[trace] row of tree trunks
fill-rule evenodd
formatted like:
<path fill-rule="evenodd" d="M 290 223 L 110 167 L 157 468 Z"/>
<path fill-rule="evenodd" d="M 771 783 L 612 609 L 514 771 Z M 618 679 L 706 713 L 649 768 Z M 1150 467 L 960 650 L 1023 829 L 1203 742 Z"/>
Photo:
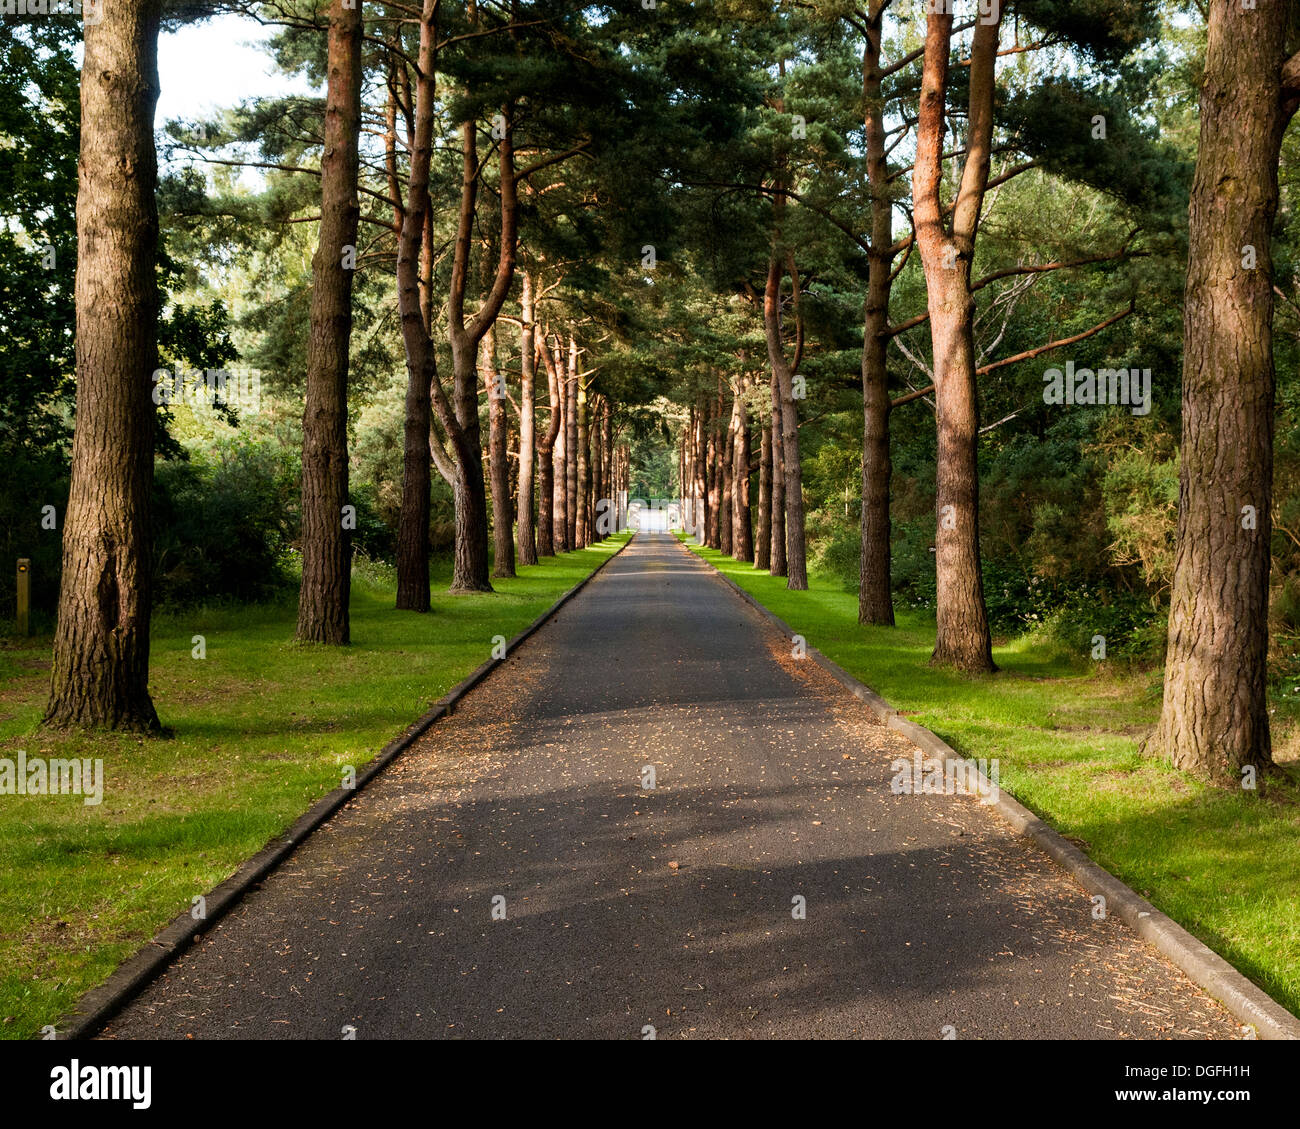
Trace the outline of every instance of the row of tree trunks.
<path fill-rule="evenodd" d="M 772 464 L 771 427 L 764 424 L 760 416 L 760 445 L 758 519 L 754 542 L 754 563 L 756 569 L 766 570 L 770 567 L 771 557 L 772 485 Z"/>
<path fill-rule="evenodd" d="M 591 486 L 591 462 L 589 404 L 586 387 L 580 375 L 576 381 L 576 398 L 575 409 L 577 446 L 575 478 L 575 525 L 574 546 L 579 549 L 587 546 L 591 540 L 591 517 L 589 505 Z"/>
<path fill-rule="evenodd" d="M 756 563 L 751 477 L 757 468 L 760 472 L 758 527 L 760 531 L 762 568 L 770 558 L 771 494 L 770 429 L 763 423 L 761 434 L 761 467 L 755 467 L 749 398 L 751 375 L 743 374 L 732 384 L 730 405 L 725 398 L 726 383 L 720 381 L 718 395 L 701 394 L 689 411 L 680 436 L 678 479 L 685 526 L 706 546 L 717 548 L 739 560 Z"/>
<path fill-rule="evenodd" d="M 717 460 L 718 497 L 717 527 L 718 547 L 726 555 L 731 556 L 733 547 L 732 494 L 733 479 L 734 417 L 727 409 L 723 382 L 719 381 L 716 417 L 720 424 L 715 443 L 715 456 Z M 725 428 L 721 426 L 725 420 Z"/>
<path fill-rule="evenodd" d="M 721 477 L 717 453 L 718 444 L 717 427 L 710 425 L 706 431 L 707 531 L 704 543 L 709 547 L 720 548 Z M 710 420 L 716 417 L 716 409 L 710 409 Z"/>
<path fill-rule="evenodd" d="M 695 530 L 697 538 L 702 542 L 706 541 L 709 524 L 709 502 L 707 480 L 707 431 L 706 402 L 704 396 L 700 394 L 697 398 L 694 420 L 693 443 L 693 486 L 695 502 Z"/>
<path fill-rule="evenodd" d="M 597 523 L 598 503 L 611 493 L 614 441 L 611 403 L 607 397 L 590 391 L 577 367 L 582 352 L 575 334 L 568 334 L 567 353 L 562 336 L 538 330 L 535 319 L 536 307 L 535 280 L 524 274 L 521 329 L 521 401 L 520 405 L 518 490 L 513 499 L 509 498 L 509 479 L 492 470 L 494 512 L 504 515 L 517 514 L 519 563 L 536 563 L 537 558 L 584 547 L 606 535 Z M 508 393 L 499 367 L 484 358 L 485 383 L 490 368 L 493 388 L 501 393 L 500 433 L 490 427 L 489 466 L 505 465 L 508 458 Z M 547 379 L 548 427 L 543 434 L 537 434 L 535 409 L 536 375 L 539 361 Z M 512 552 L 510 517 L 494 524 L 495 550 L 499 557 Z M 490 396 L 490 421 L 497 406 Z M 533 497 L 534 470 L 538 487 L 536 501 Z"/>
<path fill-rule="evenodd" d="M 479 433 L 477 377 L 479 344 L 494 323 L 513 280 L 517 238 L 517 208 L 510 107 L 504 107 L 505 135 L 498 146 L 501 222 L 496 273 L 478 314 L 466 320 L 465 301 L 480 174 L 475 122 L 461 123 L 462 175 L 454 255 L 447 307 L 453 369 L 452 396 L 447 395 L 438 376 L 432 337 L 432 218 L 428 186 L 436 92 L 434 88 L 437 0 L 424 0 L 408 141 L 412 155 L 407 200 L 403 211 L 397 264 L 399 305 L 408 370 L 407 415 L 405 422 L 403 493 L 398 543 L 398 608 L 421 611 L 428 610 L 428 519 L 430 462 L 454 485 L 456 540 L 452 592 L 492 590 L 488 576 L 488 516 Z M 429 402 L 451 450 L 447 454 L 429 419 Z"/>
<path fill-rule="evenodd" d="M 606 501 L 606 515 L 610 514 L 615 503 L 616 493 L 613 476 L 613 446 L 614 442 L 613 405 L 607 398 L 603 398 L 600 422 L 600 447 L 602 454 L 602 479 L 599 499 Z M 616 530 L 613 523 L 608 516 L 603 527 L 598 527 L 598 534 L 603 538 Z"/>
<path fill-rule="evenodd" d="M 592 395 L 590 408 L 591 414 L 590 433 L 591 451 L 591 475 L 589 497 L 589 543 L 599 541 L 606 534 L 601 531 L 599 517 L 600 499 L 608 497 L 608 486 L 604 461 L 603 436 L 602 425 L 605 402 L 603 397 L 598 393 Z"/>
<path fill-rule="evenodd" d="M 751 437 L 747 401 L 750 378 L 743 372 L 738 379 L 733 400 L 731 428 L 732 438 L 732 467 L 731 554 L 735 560 L 750 563 L 754 562 L 754 542 L 751 512 L 750 477 L 752 470 L 750 452 Z"/>

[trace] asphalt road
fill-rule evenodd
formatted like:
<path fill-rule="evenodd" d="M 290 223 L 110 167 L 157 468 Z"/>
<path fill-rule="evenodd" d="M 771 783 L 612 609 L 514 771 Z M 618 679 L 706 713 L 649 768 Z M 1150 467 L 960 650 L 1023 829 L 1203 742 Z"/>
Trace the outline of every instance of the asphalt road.
<path fill-rule="evenodd" d="M 503 666 L 304 845 L 109 1026 L 106 1038 L 342 1038 L 350 1027 L 358 1038 L 612 1038 L 778 1037 L 903 1038 L 1235 1038 L 1233 1018 L 1115 919 L 1093 920 L 1089 898 L 1073 880 L 969 795 L 893 795 L 891 761 L 914 751 L 814 664 L 791 657 L 789 644 L 672 537 L 644 534 Z"/>

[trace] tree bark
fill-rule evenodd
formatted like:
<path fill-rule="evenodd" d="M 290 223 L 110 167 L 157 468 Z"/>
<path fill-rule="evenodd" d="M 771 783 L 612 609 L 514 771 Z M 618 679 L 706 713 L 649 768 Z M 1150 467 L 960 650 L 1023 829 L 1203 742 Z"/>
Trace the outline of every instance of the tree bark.
<path fill-rule="evenodd" d="M 764 298 L 764 319 L 769 359 L 776 382 L 781 423 L 781 448 L 784 478 L 785 560 L 788 590 L 806 590 L 808 586 L 806 568 L 804 507 L 802 495 L 797 414 L 793 393 L 793 369 L 785 357 L 780 314 L 780 292 L 784 269 L 778 257 L 774 252 L 770 259 Z"/>
<path fill-rule="evenodd" d="M 721 426 L 719 433 L 717 450 L 720 483 L 719 494 L 719 548 L 726 555 L 731 556 L 733 552 L 733 500 L 732 496 L 734 448 L 735 444 L 734 429 L 735 422 L 734 409 L 728 411 L 724 390 L 729 388 L 729 383 L 721 381 L 718 398 L 718 419 Z"/>
<path fill-rule="evenodd" d="M 535 345 L 547 374 L 549 413 L 548 430 L 538 443 L 539 496 L 538 503 L 538 556 L 554 556 L 556 552 L 555 535 L 555 479 L 553 455 L 562 424 L 560 389 L 557 369 L 544 338 Z"/>
<path fill-rule="evenodd" d="M 435 381 L 435 402 L 445 429 L 452 438 L 456 462 L 454 491 L 456 539 L 451 592 L 490 591 L 487 505 L 483 474 L 477 387 L 477 346 L 494 322 L 512 284 L 516 262 L 518 213 L 513 144 L 513 107 L 505 106 L 501 114 L 504 125 L 498 147 L 501 228 L 499 235 L 498 260 L 492 287 L 478 312 L 466 323 L 464 307 L 479 178 L 476 123 L 470 119 L 461 124 L 463 174 L 454 256 L 448 296 L 448 329 L 453 365 L 453 402 L 449 406 Z"/>
<path fill-rule="evenodd" d="M 720 462 L 718 455 L 719 439 L 716 407 L 713 397 L 708 398 L 709 411 L 706 430 L 707 442 L 706 452 L 708 502 L 707 507 L 708 531 L 705 543 L 710 548 L 720 548 L 721 481 Z"/>
<path fill-rule="evenodd" d="M 341 645 L 349 643 L 351 536 L 342 515 L 348 499 L 347 386 L 351 321 L 351 296 L 355 264 L 344 266 L 345 246 L 355 261 L 359 215 L 358 194 L 362 23 L 360 7 L 349 8 L 340 0 L 333 0 L 328 40 L 328 77 L 323 155 L 321 163 L 321 216 L 318 245 L 314 259 L 304 410 L 301 503 L 302 572 L 296 637 L 300 641 Z"/>
<path fill-rule="evenodd" d="M 618 487 L 614 481 L 613 454 L 613 405 L 609 399 L 605 398 L 602 403 L 601 426 L 601 439 L 602 457 L 604 466 L 603 495 L 608 501 L 607 513 L 612 513 L 616 505 L 615 496 Z M 602 538 L 614 530 L 611 525 L 601 534 Z"/>
<path fill-rule="evenodd" d="M 770 568 L 771 558 L 772 471 L 771 426 L 760 418 L 760 452 L 759 475 L 758 519 L 754 550 L 754 565 L 757 570 L 766 570 Z"/>
<path fill-rule="evenodd" d="M 565 383 L 566 390 L 565 447 L 565 516 L 566 524 L 565 541 L 566 549 L 571 550 L 578 548 L 577 534 L 578 522 L 578 463 L 579 459 L 578 444 L 579 423 L 578 416 L 578 348 L 576 337 L 571 333 L 569 337 L 568 360 Z"/>
<path fill-rule="evenodd" d="M 733 435 L 732 506 L 732 557 L 738 561 L 752 563 L 754 559 L 754 544 L 750 502 L 750 436 L 746 398 L 749 385 L 749 377 L 742 373 L 738 380 L 733 406 L 732 429 Z"/>
<path fill-rule="evenodd" d="M 892 201 L 888 171 L 885 103 L 882 90 L 881 37 L 884 3 L 874 0 L 863 59 L 864 118 L 872 219 L 861 373 L 864 417 L 860 546 L 859 623 L 894 626 L 891 574 L 890 455 L 890 399 L 887 380 L 888 325 L 893 263 Z"/>
<path fill-rule="evenodd" d="M 928 14 L 914 179 L 914 202 L 917 243 L 926 276 L 935 379 L 938 436 L 936 486 L 936 579 L 937 637 L 932 662 L 971 672 L 995 671 L 983 589 L 979 542 L 977 452 L 978 419 L 973 328 L 974 302 L 969 283 L 979 217 L 989 172 L 995 69 L 999 30 L 997 22 L 976 24 L 971 53 L 967 154 L 950 234 L 945 230 L 940 195 L 946 101 L 953 16 L 935 10 Z"/>
<path fill-rule="evenodd" d="M 72 453 L 70 494 L 64 522 L 61 588 L 53 652 L 51 691 L 44 719 L 49 726 L 155 731 L 161 727 L 148 690 L 151 595 L 151 533 L 149 521 L 155 426 L 150 380 L 157 363 L 156 321 L 160 304 L 155 274 L 158 234 L 153 123 L 158 94 L 157 43 L 160 14 L 158 0 L 120 0 L 109 19 L 86 26 L 82 72 L 79 178 L 76 217 L 79 249 L 75 281 L 77 409 Z"/>
<path fill-rule="evenodd" d="M 708 454 L 706 434 L 707 420 L 705 399 L 701 394 L 698 398 L 695 412 L 694 449 L 695 535 L 699 543 L 707 544 L 709 527 L 708 514 Z"/>
<path fill-rule="evenodd" d="M 572 546 L 568 538 L 568 512 L 567 468 L 570 455 L 568 443 L 568 385 L 562 340 L 557 336 L 553 351 L 553 366 L 558 396 L 557 402 L 559 429 L 553 448 L 553 468 L 554 494 L 553 513 L 554 541 L 557 552 L 569 552 Z"/>
<path fill-rule="evenodd" d="M 1295 107 L 1282 82 L 1286 5 L 1261 0 L 1257 9 L 1245 9 L 1235 0 L 1212 0 L 1200 110 L 1200 143 L 1189 211 L 1189 267 L 1185 293 L 1180 498 L 1162 708 L 1159 723 L 1146 746 L 1179 767 L 1214 783 L 1243 786 L 1243 769 L 1267 770 L 1273 765 L 1267 701 L 1268 583 L 1270 561 L 1275 375 L 1272 339 L 1273 297 L 1272 233 L 1278 204 L 1278 164 L 1283 132 Z M 1247 248 L 1254 248 L 1254 269 L 1244 265 Z"/>
<path fill-rule="evenodd" d="M 403 479 L 397 547 L 397 609 L 424 613 L 430 609 L 429 532 L 433 445 L 439 442 L 433 431 L 431 390 L 438 379 L 429 310 L 431 295 L 420 287 L 430 243 L 431 205 L 428 191 L 435 106 L 435 0 L 425 0 L 419 35 L 418 66 L 413 103 L 407 200 L 399 236 L 396 270 L 399 308 L 408 380 L 405 401 L 403 452 Z"/>
<path fill-rule="evenodd" d="M 684 523 L 690 523 L 690 498 L 686 489 L 686 428 L 690 427 L 689 411 L 688 419 L 677 441 L 677 495 L 681 500 L 681 518 Z"/>
<path fill-rule="evenodd" d="M 575 529 L 575 548 L 585 548 L 590 542 L 590 498 L 591 476 L 589 403 L 586 386 L 580 376 L 576 382 L 577 455 L 576 480 L 577 513 Z"/>
<path fill-rule="evenodd" d="M 517 494 L 518 561 L 520 565 L 535 565 L 539 561 L 534 516 L 535 405 L 536 347 L 535 304 L 532 274 L 526 270 L 522 275 L 520 360 L 521 364 L 519 451 Z"/>
<path fill-rule="evenodd" d="M 694 426 L 694 405 L 689 405 L 687 411 L 687 418 L 684 424 L 681 439 L 681 449 L 679 487 L 681 497 L 683 530 L 688 533 L 694 529 Z"/>
<path fill-rule="evenodd" d="M 494 326 L 489 328 L 480 345 L 481 363 L 489 412 L 489 478 L 491 485 L 493 520 L 494 578 L 510 578 L 516 575 L 514 555 L 513 524 L 513 511 L 510 487 L 507 400 L 496 359 L 496 334 Z"/>
<path fill-rule="evenodd" d="M 774 371 L 770 381 L 772 405 L 770 429 L 772 467 L 771 486 L 770 555 L 770 575 L 784 577 L 787 573 L 785 489 L 785 468 L 781 437 L 782 427 L 782 415 L 779 389 L 776 376 Z"/>

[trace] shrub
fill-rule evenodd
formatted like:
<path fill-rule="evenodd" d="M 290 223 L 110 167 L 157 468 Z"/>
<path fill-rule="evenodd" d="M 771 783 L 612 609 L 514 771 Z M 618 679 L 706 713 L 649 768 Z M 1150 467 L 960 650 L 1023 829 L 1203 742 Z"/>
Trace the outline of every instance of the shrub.
<path fill-rule="evenodd" d="M 271 444 L 260 444 L 238 438 L 220 442 L 212 450 L 192 455 L 188 460 L 160 464 L 155 477 L 154 522 L 155 600 L 160 605 L 181 605 L 224 600 L 255 602 L 274 598 L 292 587 L 292 576 L 286 565 L 286 552 L 297 534 L 298 461 Z"/>

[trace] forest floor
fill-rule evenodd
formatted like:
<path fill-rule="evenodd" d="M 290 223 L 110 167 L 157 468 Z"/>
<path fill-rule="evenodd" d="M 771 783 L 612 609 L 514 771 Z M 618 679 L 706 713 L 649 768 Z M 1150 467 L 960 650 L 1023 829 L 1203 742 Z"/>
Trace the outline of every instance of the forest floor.
<path fill-rule="evenodd" d="M 1068 874 L 969 795 L 893 794 L 891 762 L 915 749 L 816 665 L 793 657 L 787 640 L 669 535 L 642 534 L 586 588 L 310 838 L 107 1025 L 104 1038 L 608 1038 L 788 1037 L 1230 1039 L 1244 1034 L 1229 1014 L 1113 916 L 1094 921 L 1090 899 Z"/>
<path fill-rule="evenodd" d="M 442 695 L 489 657 L 495 635 L 512 638 L 616 550 L 629 534 L 522 569 L 516 579 L 495 582 L 496 594 L 447 596 L 450 566 L 435 564 L 433 610 L 425 617 L 393 610 L 395 584 L 383 569 L 359 565 L 354 574 L 351 607 L 352 646 L 342 650 L 294 645 L 296 604 L 204 609 L 155 615 L 152 627 L 150 686 L 158 713 L 175 736 L 163 739 L 119 735 L 63 736 L 38 729 L 49 689 L 50 638 L 0 643 L 0 757 L 103 759 L 103 803 L 87 806 L 80 796 L 3 796 L 0 817 L 0 1038 L 29 1038 L 66 1012 L 81 993 L 98 983 L 170 920 L 290 825 L 311 803 L 340 784 L 344 765 L 359 769 Z M 205 637 L 206 659 L 192 658 L 194 635 Z"/>
<path fill-rule="evenodd" d="M 711 549 L 689 546 L 807 639 L 809 643 L 968 758 L 999 760 L 1000 786 L 1257 983 L 1283 1005 L 1300 1015 L 1300 765 L 1288 727 L 1275 738 L 1286 777 L 1261 794 L 1214 789 L 1138 751 L 1139 741 L 1155 725 L 1160 707 L 1159 674 L 1106 663 L 1086 666 L 1063 656 L 1058 645 L 1030 635 L 994 647 L 997 675 L 970 676 L 929 666 L 936 633 L 933 615 L 902 611 L 894 628 L 861 627 L 857 622 L 857 596 L 837 580 L 813 574 L 806 592 L 788 592 L 783 581 Z"/>

